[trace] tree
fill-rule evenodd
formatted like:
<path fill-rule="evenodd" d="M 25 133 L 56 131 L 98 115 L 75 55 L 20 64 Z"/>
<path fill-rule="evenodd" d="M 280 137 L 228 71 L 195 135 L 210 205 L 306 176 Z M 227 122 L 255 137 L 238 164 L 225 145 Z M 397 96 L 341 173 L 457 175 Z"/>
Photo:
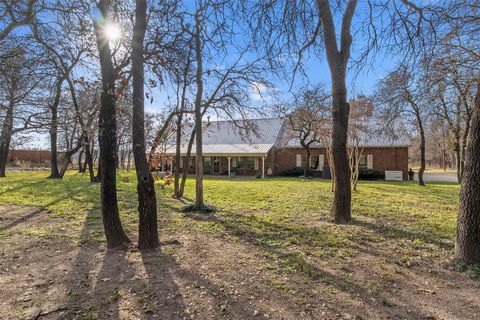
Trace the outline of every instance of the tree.
<path fill-rule="evenodd" d="M 382 108 L 382 117 L 384 121 L 394 126 L 398 120 L 410 121 L 414 123 L 419 135 L 420 143 L 420 168 L 418 172 L 418 182 L 420 186 L 425 186 L 423 175 L 426 166 L 425 159 L 425 129 L 424 124 L 428 106 L 424 99 L 426 90 L 421 84 L 424 79 L 415 75 L 422 70 L 415 70 L 406 65 L 402 64 L 380 81 L 377 94 L 377 98 Z"/>
<path fill-rule="evenodd" d="M 132 54 L 131 58 L 132 62 L 133 88 L 133 149 L 137 179 L 137 185 L 139 220 L 139 249 L 146 249 L 159 247 L 156 200 L 153 177 L 150 172 L 150 167 L 147 161 L 146 156 L 144 118 L 144 49 L 143 45 L 145 33 L 147 28 L 147 5 L 146 0 L 136 0 L 135 17 L 135 21 L 132 44 Z"/>
<path fill-rule="evenodd" d="M 349 165 L 347 151 L 347 141 L 349 110 L 346 85 L 347 67 L 351 60 L 358 69 L 381 48 L 393 52 L 401 52 L 409 56 L 419 54 L 433 34 L 428 11 L 407 0 L 398 5 L 395 1 L 368 1 L 359 5 L 357 0 L 335 1 L 322 0 L 312 1 L 287 1 L 273 0 L 267 2 L 245 1 L 243 7 L 255 35 L 257 43 L 264 44 L 265 50 L 269 53 L 270 63 L 290 71 L 303 73 L 303 62 L 308 51 L 319 57 L 322 53 L 326 55 L 330 73 L 332 102 L 332 123 L 331 154 L 334 189 L 334 194 L 331 211 L 336 222 L 343 223 L 351 221 L 351 195 Z M 355 34 L 367 35 L 366 39 L 362 39 L 362 44 L 358 54 L 351 59 L 351 47 Z M 352 21 L 355 17 L 357 29 L 352 32 Z M 336 29 L 336 24 L 340 25 L 340 31 Z"/>
<path fill-rule="evenodd" d="M 92 16 L 94 25 L 99 57 L 101 73 L 102 90 L 101 97 L 101 105 L 99 117 L 100 138 L 99 136 L 100 152 L 101 184 L 101 204 L 103 224 L 107 241 L 107 247 L 112 248 L 120 246 L 131 241 L 130 240 L 123 229 L 119 215 L 117 198 L 116 179 L 116 106 L 116 90 L 115 81 L 119 72 L 114 67 L 112 60 L 112 52 L 106 30 L 107 25 L 105 21 L 109 21 L 111 12 L 111 4 L 109 0 L 99 0 L 97 7 L 97 12 Z"/>
<path fill-rule="evenodd" d="M 364 95 L 360 95 L 349 102 L 351 107 L 349 118 L 348 138 L 349 142 L 347 153 L 348 151 L 352 190 L 356 191 L 360 170 L 359 166 L 361 157 L 362 156 L 365 139 L 368 135 L 373 133 L 373 125 L 371 119 L 373 115 L 373 99 Z"/>
<path fill-rule="evenodd" d="M 329 132 L 326 128 L 331 117 L 330 108 L 326 106 L 329 96 L 324 92 L 322 87 L 318 86 L 314 88 L 302 91 L 292 104 L 293 109 L 287 105 L 280 105 L 276 107 L 280 113 L 288 121 L 288 129 L 286 139 L 286 145 L 292 140 L 297 140 L 305 151 L 304 174 L 305 177 L 310 176 L 310 165 L 311 145 L 322 142 L 322 137 Z"/>
<path fill-rule="evenodd" d="M 2 17 L 2 27 L 0 30 L 0 41 L 2 41 L 9 36 L 12 31 L 19 27 L 31 24 L 37 13 L 43 9 L 44 5 L 43 0 L 30 0 L 26 1 L 8 0 L 0 0 L 0 17 Z"/>
<path fill-rule="evenodd" d="M 38 74 L 38 61 L 28 56 L 22 48 L 14 47 L 10 52 L 9 58 L 4 60 L 0 64 L 0 119 L 3 118 L 0 136 L 0 177 L 6 177 L 6 167 L 11 140 L 14 134 L 34 129 L 38 129 L 41 125 L 36 120 L 38 113 L 36 112 L 35 99 L 36 92 L 43 80 L 43 76 Z"/>

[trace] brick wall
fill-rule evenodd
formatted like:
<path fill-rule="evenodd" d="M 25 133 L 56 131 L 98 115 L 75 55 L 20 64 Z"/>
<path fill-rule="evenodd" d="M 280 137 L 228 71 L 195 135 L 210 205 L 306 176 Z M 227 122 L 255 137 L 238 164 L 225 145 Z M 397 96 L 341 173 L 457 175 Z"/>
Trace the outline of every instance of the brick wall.
<path fill-rule="evenodd" d="M 43 163 L 49 161 L 50 161 L 50 151 L 40 150 L 9 150 L 8 158 L 8 162 L 17 161 L 27 161 L 33 163 Z M 62 153 L 58 153 L 58 158 L 60 159 L 62 155 Z"/>
<path fill-rule="evenodd" d="M 364 148 L 362 155 L 373 155 L 373 169 L 384 173 L 386 170 L 399 171 L 403 171 L 404 180 L 408 178 L 408 147 L 392 147 L 388 148 Z M 301 148 L 290 148 L 286 149 L 277 149 L 273 151 L 275 160 L 274 173 L 275 175 L 279 175 L 288 170 L 296 167 L 296 155 L 300 154 L 305 158 L 305 150 Z M 322 148 L 316 148 L 311 150 L 311 155 L 326 154 L 326 150 Z M 313 175 L 317 176 L 321 176 L 321 173 L 313 171 Z M 325 165 L 328 165 L 327 155 L 325 157 Z"/>

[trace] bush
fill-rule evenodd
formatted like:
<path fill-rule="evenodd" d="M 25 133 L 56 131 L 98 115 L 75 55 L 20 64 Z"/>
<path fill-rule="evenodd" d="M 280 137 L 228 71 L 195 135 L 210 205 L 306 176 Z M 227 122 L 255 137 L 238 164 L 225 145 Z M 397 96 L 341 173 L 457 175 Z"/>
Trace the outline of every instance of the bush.
<path fill-rule="evenodd" d="M 359 180 L 380 180 L 385 179 L 385 177 L 384 173 L 381 172 L 376 170 L 370 169 L 360 169 L 359 172 Z"/>
<path fill-rule="evenodd" d="M 262 178 L 262 174 L 261 173 L 257 173 L 256 176 L 257 180 L 258 179 Z"/>
<path fill-rule="evenodd" d="M 304 172 L 303 168 L 297 167 L 293 168 L 292 168 L 285 171 L 280 174 L 281 176 L 294 177 L 298 177 L 303 176 Z"/>
<path fill-rule="evenodd" d="M 185 213 L 199 213 L 208 214 L 216 212 L 217 210 L 214 206 L 206 204 L 203 205 L 198 207 L 193 203 L 192 203 L 184 206 L 181 211 Z"/>

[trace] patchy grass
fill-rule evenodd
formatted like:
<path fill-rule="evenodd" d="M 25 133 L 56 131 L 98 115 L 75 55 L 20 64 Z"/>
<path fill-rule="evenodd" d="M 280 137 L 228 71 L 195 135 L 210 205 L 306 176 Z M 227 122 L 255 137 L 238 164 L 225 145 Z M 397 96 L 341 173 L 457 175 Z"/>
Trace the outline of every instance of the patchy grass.
<path fill-rule="evenodd" d="M 23 282 L 22 272 L 57 281 L 60 288 L 49 293 L 69 306 L 84 318 L 99 319 L 115 318 L 136 319 L 155 313 L 166 319 L 211 318 L 248 319 L 256 315 L 278 319 L 356 318 L 373 319 L 396 318 L 423 319 L 435 316 L 439 319 L 474 318 L 480 311 L 475 283 L 465 275 L 479 276 L 478 266 L 461 266 L 456 269 L 443 267 L 452 254 L 455 230 L 459 185 L 447 183 L 428 183 L 426 187 L 420 187 L 414 182 L 360 182 L 352 200 L 353 222 L 345 225 L 332 224 L 329 214 L 332 197 L 329 181 L 290 178 L 252 179 L 205 178 L 205 201 L 216 208 L 215 212 L 202 214 L 181 212 L 186 204 L 194 201 L 194 180 L 188 179 L 184 201 L 172 199 L 172 186 L 156 189 L 162 250 L 144 254 L 135 249 L 109 254 L 105 253 L 98 184 L 91 184 L 85 175 L 69 171 L 63 180 L 48 180 L 46 172 L 19 172 L 0 180 L 0 203 L 38 207 L 48 210 L 48 217 L 37 214 L 35 209 L 16 220 L 16 212 L 0 221 L 0 238 L 5 245 L 2 254 L 9 268 L 21 268 L 16 259 L 36 260 L 33 267 L 7 275 L 0 273 L 0 283 Z M 117 183 L 120 213 L 124 227 L 134 242 L 138 228 L 136 182 L 135 174 L 120 170 Z M 9 295 L 12 305 L 18 304 L 25 309 L 30 307 L 28 297 L 15 300 L 14 295 Z M 42 300 L 48 286 L 33 291 Z M 22 295 L 23 286 L 5 287 Z M 70 294 L 65 298 L 63 287 L 69 288 Z M 458 293 L 460 298 L 452 301 L 451 296 Z M 63 280 L 59 273 L 69 276 Z M 44 259 L 44 254 L 55 262 Z"/>

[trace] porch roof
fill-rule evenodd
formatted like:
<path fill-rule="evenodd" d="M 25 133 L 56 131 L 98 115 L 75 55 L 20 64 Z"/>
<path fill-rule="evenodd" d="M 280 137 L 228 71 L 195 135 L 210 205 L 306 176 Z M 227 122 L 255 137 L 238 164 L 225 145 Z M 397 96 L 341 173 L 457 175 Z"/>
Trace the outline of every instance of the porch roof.
<path fill-rule="evenodd" d="M 273 146 L 273 142 L 268 144 L 207 144 L 203 145 L 203 156 L 266 156 Z M 175 156 L 175 145 L 171 145 L 167 147 L 165 154 L 169 156 Z M 184 156 L 186 155 L 188 145 L 182 143 L 181 148 L 181 155 Z M 192 147 L 191 155 L 195 157 L 195 144 Z"/>

